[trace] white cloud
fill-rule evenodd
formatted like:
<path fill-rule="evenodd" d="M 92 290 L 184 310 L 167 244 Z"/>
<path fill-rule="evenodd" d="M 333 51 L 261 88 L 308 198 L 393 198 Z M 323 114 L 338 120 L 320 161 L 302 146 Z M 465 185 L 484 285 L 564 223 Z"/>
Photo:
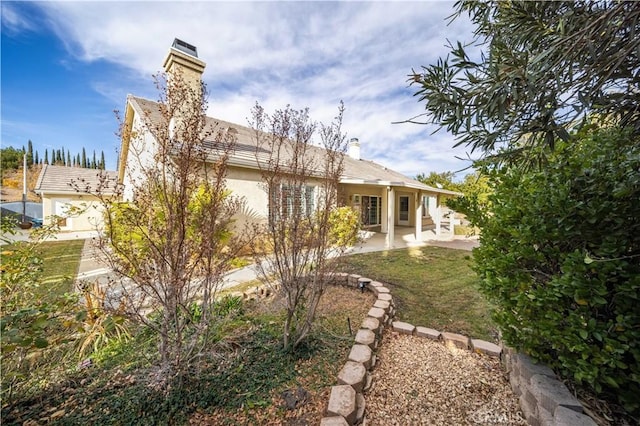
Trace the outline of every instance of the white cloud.
<path fill-rule="evenodd" d="M 23 31 L 32 31 L 36 29 L 39 24 L 29 17 L 29 16 L 22 13 L 17 9 L 17 5 L 7 2 L 1 2 L 0 4 L 1 14 L 0 12 L 1 20 L 2 30 L 11 33 L 17 33 Z"/>
<path fill-rule="evenodd" d="M 210 111 L 212 115 L 244 125 L 256 100 L 269 110 L 290 105 L 299 108 L 309 105 L 313 119 L 329 122 L 336 115 L 339 99 L 346 104 L 345 129 L 351 137 L 361 138 L 363 156 L 382 163 L 410 176 L 423 172 L 461 169 L 465 164 L 454 159 L 454 155 L 464 155 L 464 150 L 452 150 L 453 138 L 443 133 L 431 137 L 432 127 L 407 124 L 390 124 L 418 115 L 424 109 L 411 94 L 415 89 L 407 87 L 407 74 L 446 54 L 446 38 L 470 40 L 471 27 L 462 19 L 449 26 L 445 20 L 453 11 L 451 3 L 439 2 L 223 2 L 74 2 L 46 3 L 41 5 L 58 36 L 76 58 L 88 62 L 104 60 L 118 65 L 131 74 L 118 79 L 95 81 L 94 88 L 113 99 L 127 92 L 147 94 L 152 86 L 148 76 L 159 70 L 171 42 L 177 37 L 197 46 L 199 55 L 207 64 L 204 77 L 211 93 Z M 126 83 L 136 87 L 122 87 Z"/>

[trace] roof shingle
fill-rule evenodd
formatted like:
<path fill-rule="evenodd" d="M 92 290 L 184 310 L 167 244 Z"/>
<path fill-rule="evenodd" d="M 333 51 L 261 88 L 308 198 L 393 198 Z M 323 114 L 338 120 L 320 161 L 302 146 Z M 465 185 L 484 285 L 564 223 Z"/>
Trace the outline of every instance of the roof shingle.
<path fill-rule="evenodd" d="M 376 185 L 388 185 L 406 187 L 437 193 L 452 195 L 462 195 L 458 193 L 429 186 L 369 160 L 357 160 L 345 154 L 344 161 L 344 170 L 342 176 L 342 182 Z M 255 130 L 245 126 L 210 117 L 207 117 L 207 128 L 212 129 L 235 129 L 234 133 L 237 139 L 234 151 L 229 160 L 229 164 L 247 167 L 258 167 L 258 161 L 265 165 L 269 159 L 270 152 L 262 146 L 258 150 L 256 146 Z M 157 102 L 129 95 L 128 100 L 137 112 L 146 123 L 147 127 L 152 128 L 162 124 L 162 115 Z M 320 160 L 324 154 L 324 149 L 319 147 L 313 147 L 312 151 L 317 164 L 321 164 Z M 205 145 L 209 142 L 213 147 L 213 141 L 205 141 Z M 215 151 L 209 155 L 215 158 Z"/>
<path fill-rule="evenodd" d="M 95 193 L 103 180 L 107 185 L 103 185 L 102 191 L 108 196 L 114 192 L 117 180 L 117 173 L 113 171 L 49 165 L 45 164 L 42 169 L 35 187 L 35 191 L 39 193 Z M 76 190 L 76 184 L 79 190 Z"/>

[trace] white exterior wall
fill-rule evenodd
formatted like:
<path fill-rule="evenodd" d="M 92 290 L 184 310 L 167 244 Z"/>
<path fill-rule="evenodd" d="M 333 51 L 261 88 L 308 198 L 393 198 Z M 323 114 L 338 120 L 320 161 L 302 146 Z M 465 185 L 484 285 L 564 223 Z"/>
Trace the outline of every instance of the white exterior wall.
<path fill-rule="evenodd" d="M 133 190 L 144 177 L 143 169 L 154 165 L 154 157 L 157 151 L 157 143 L 149 131 L 143 131 L 143 124 L 137 113 L 134 117 L 132 127 L 133 130 L 129 145 L 123 181 L 124 188 L 123 193 L 123 199 L 130 202 L 133 198 Z"/>
<path fill-rule="evenodd" d="M 267 220 L 268 216 L 268 195 L 263 184 L 261 174 L 259 170 L 246 169 L 235 167 L 229 167 L 227 175 L 227 180 L 226 184 L 228 189 L 231 190 L 233 196 L 244 198 L 247 207 L 261 219 Z"/>
<path fill-rule="evenodd" d="M 256 169 L 242 168 L 233 166 L 229 166 L 226 179 L 226 186 L 231 192 L 233 196 L 244 198 L 247 208 L 260 220 L 268 221 L 269 211 L 269 201 L 267 189 L 262 179 L 262 175 L 260 171 Z M 310 179 L 307 184 L 316 187 L 315 196 L 315 205 L 318 206 L 322 196 L 321 189 L 321 182 L 318 180 Z"/>
<path fill-rule="evenodd" d="M 51 224 L 53 215 L 64 217 L 69 207 L 81 209 L 83 211 L 78 215 L 67 218 L 66 226 L 60 226 L 60 231 L 92 231 L 103 228 L 103 210 L 102 206 L 97 198 L 91 195 L 83 194 L 42 194 L 43 212 L 43 222 L 46 226 Z"/>

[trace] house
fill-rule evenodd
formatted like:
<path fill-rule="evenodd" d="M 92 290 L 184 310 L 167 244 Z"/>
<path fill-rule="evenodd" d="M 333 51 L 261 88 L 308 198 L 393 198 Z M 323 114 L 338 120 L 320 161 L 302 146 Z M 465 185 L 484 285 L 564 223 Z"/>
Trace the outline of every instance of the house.
<path fill-rule="evenodd" d="M 360 158 L 360 141 L 354 138 L 350 140 L 339 190 L 342 204 L 348 205 L 360 212 L 363 227 L 371 231 L 386 233 L 387 247 L 393 247 L 395 227 L 404 227 L 413 230 L 416 241 L 421 241 L 424 227 L 433 226 L 440 233 L 443 210 L 441 204 L 443 197 L 461 195 L 455 192 L 431 187 L 373 162 Z M 124 199 L 133 199 L 132 183 L 141 178 L 136 163 L 148 161 L 152 158 L 154 139 L 149 129 L 159 126 L 161 117 L 159 106 L 156 102 L 129 95 L 127 99 L 122 142 L 119 161 L 118 182 L 124 186 Z M 227 186 L 235 195 L 243 197 L 250 203 L 249 207 L 261 217 L 268 218 L 270 213 L 268 194 L 263 188 L 259 162 L 267 157 L 258 155 L 254 130 L 244 126 L 209 117 L 210 124 L 234 133 L 237 141 L 236 147 L 228 162 Z M 176 38 L 164 62 L 164 68 L 168 76 L 178 73 L 198 91 L 205 65 L 198 57 L 196 48 Z M 215 159 L 215 153 L 211 152 L 211 159 Z"/>
<path fill-rule="evenodd" d="M 44 164 L 34 189 L 42 198 L 42 210 L 45 225 L 51 224 L 53 219 L 56 219 L 61 231 L 94 231 L 103 224 L 102 206 L 95 194 L 100 186 L 103 195 L 112 197 L 115 193 L 117 178 L 116 172 L 82 168 L 50 165 Z"/>

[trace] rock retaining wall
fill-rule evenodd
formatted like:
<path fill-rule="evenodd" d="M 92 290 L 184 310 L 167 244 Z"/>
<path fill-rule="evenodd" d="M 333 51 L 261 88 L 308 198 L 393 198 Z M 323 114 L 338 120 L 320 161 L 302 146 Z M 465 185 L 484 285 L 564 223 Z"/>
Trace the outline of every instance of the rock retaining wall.
<path fill-rule="evenodd" d="M 510 348 L 505 348 L 502 357 L 502 363 L 509 375 L 510 384 L 515 394 L 519 399 L 521 409 L 529 425 L 595 426 L 596 424 L 591 418 L 584 414 L 583 406 L 560 380 L 550 368 L 544 365 L 534 363 L 531 358 L 526 355 L 517 352 Z"/>
<path fill-rule="evenodd" d="M 364 422 L 366 403 L 363 393 L 370 388 L 372 380 L 370 372 L 376 365 L 376 351 L 385 327 L 391 325 L 396 333 L 413 335 L 449 343 L 463 349 L 501 358 L 503 366 L 509 374 L 511 387 L 520 400 L 521 409 L 528 423 L 535 426 L 591 426 L 596 424 L 591 418 L 585 415 L 582 405 L 556 377 L 552 370 L 545 366 L 534 364 L 530 358 L 509 348 L 504 349 L 496 344 L 454 333 L 442 332 L 432 329 L 394 320 L 395 306 L 389 290 L 381 283 L 353 274 L 336 273 L 332 275 L 331 283 L 371 291 L 378 296 L 355 335 L 355 341 L 347 361 L 338 374 L 337 385 L 332 387 L 325 414 L 321 421 L 321 426 L 355 425 Z"/>

